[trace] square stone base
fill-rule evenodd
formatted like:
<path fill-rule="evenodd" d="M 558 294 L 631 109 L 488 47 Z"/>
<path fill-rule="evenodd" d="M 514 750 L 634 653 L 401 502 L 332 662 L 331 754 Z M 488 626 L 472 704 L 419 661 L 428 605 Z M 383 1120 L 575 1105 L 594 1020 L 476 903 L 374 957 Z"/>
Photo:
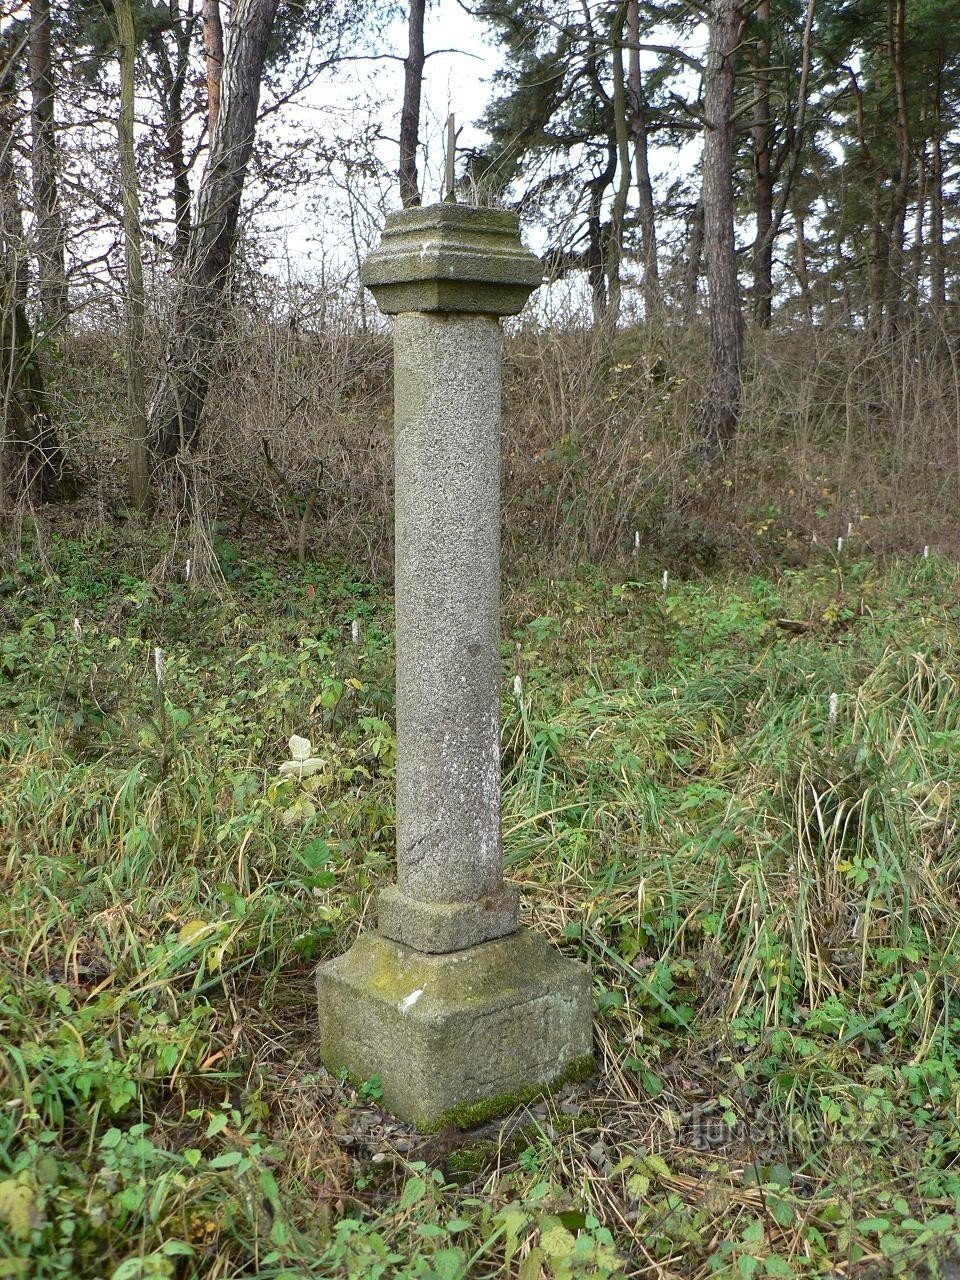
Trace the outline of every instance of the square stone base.
<path fill-rule="evenodd" d="M 317 968 L 320 1042 L 322 1059 L 330 1071 L 346 1070 L 357 1081 L 379 1076 L 385 1109 L 425 1130 L 448 1122 L 465 1126 L 509 1108 L 552 1083 L 590 1071 L 592 1050 L 591 972 L 584 965 L 565 958 L 538 935 L 523 930 L 506 937 L 448 954 L 425 954 L 371 932 L 364 933 L 347 953 Z"/>

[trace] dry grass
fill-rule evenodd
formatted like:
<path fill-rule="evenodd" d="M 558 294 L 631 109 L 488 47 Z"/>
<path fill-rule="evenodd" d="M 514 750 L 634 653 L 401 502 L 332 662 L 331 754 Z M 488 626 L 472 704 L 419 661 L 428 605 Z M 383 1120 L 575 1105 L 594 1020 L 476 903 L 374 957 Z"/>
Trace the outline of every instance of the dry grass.
<path fill-rule="evenodd" d="M 918 330 L 884 346 L 841 328 L 788 328 L 749 335 L 740 437 L 719 475 L 706 474 L 693 424 L 706 381 L 707 333 L 698 324 L 686 329 L 668 326 L 623 330 L 614 338 L 590 330 L 517 327 L 507 344 L 504 390 L 504 536 L 508 563 L 529 559 L 548 570 L 627 557 L 638 533 L 642 552 L 678 569 L 720 563 L 807 562 L 814 541 L 831 546 L 852 527 L 875 553 L 913 550 L 925 544 L 954 553 L 960 495 L 960 375 L 956 350 L 943 336 Z M 236 318 L 210 393 L 207 446 L 182 464 L 188 476 L 172 486 L 158 475 L 172 517 L 184 509 L 183 492 L 201 491 L 193 511 L 215 509 L 247 526 L 268 527 L 295 556 L 349 553 L 374 569 L 387 570 L 392 554 L 391 368 L 389 335 L 382 328 L 364 329 L 348 306 L 333 307 L 322 294 L 276 299 Z M 70 440 L 97 492 L 104 519 L 123 504 L 122 404 L 108 335 L 78 334 L 66 351 L 61 384 L 73 404 Z"/>

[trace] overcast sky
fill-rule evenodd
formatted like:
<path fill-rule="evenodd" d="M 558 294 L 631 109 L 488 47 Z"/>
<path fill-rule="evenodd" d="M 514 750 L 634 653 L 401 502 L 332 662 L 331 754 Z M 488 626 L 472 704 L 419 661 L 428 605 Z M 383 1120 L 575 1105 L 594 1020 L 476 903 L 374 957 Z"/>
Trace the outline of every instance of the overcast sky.
<path fill-rule="evenodd" d="M 459 147 L 475 147 L 487 137 L 477 126 L 490 97 L 490 80 L 500 60 L 484 25 L 467 15 L 454 0 L 438 0 L 429 6 L 425 28 L 426 61 L 420 128 L 421 148 L 418 163 L 424 204 L 441 198 L 445 122 L 450 111 L 456 116 Z M 403 90 L 403 65 L 398 59 L 406 54 L 407 30 L 405 19 L 390 25 L 386 50 L 395 58 L 346 63 L 333 78 L 326 77 L 287 109 L 278 127 L 288 132 L 302 127 L 327 136 L 360 131 L 372 124 L 379 125 L 383 135 L 376 152 L 391 176 L 379 190 L 369 190 L 371 200 L 379 196 L 389 208 L 400 205 L 395 175 L 398 164 L 398 129 Z M 311 198 L 303 192 L 276 214 L 278 246 L 301 268 L 316 271 L 321 257 L 329 255 L 335 242 L 340 241 L 348 259 L 354 251 L 352 216 L 360 224 L 361 238 L 370 231 L 358 189 L 321 192 L 322 181 L 312 198 L 320 200 L 320 210 L 304 215 Z"/>

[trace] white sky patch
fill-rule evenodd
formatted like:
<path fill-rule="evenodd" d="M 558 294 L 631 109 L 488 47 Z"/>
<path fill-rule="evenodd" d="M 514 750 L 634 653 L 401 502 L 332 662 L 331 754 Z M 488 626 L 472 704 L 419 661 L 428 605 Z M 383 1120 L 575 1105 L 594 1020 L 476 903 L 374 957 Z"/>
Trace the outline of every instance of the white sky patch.
<path fill-rule="evenodd" d="M 289 137 L 300 130 L 329 137 L 372 128 L 379 134 L 374 150 L 386 173 L 378 180 L 358 181 L 342 165 L 331 179 L 319 173 L 314 190 L 302 190 L 273 212 L 277 276 L 336 278 L 353 282 L 361 261 L 379 241 L 383 212 L 398 207 L 399 117 L 403 94 L 403 60 L 407 47 L 406 14 L 389 26 L 380 48 L 391 57 L 345 62 L 332 74 L 326 75 L 285 109 L 275 127 Z M 428 7 L 424 28 L 425 64 L 417 162 L 423 204 L 432 204 L 442 198 L 446 118 L 455 114 L 458 152 L 479 149 L 490 141 L 479 122 L 490 104 L 494 76 L 504 63 L 494 28 L 465 12 L 455 0 L 438 0 Z M 702 149 L 702 133 L 693 128 L 679 146 L 657 146 L 656 134 L 651 136 L 649 161 L 657 200 L 679 175 L 693 173 Z M 589 312 L 589 294 L 582 273 L 578 272 L 538 293 L 531 307 L 541 321 L 548 321 L 554 309 L 569 318 L 571 310 Z M 543 253 L 549 245 L 546 229 L 527 219 L 523 229 L 524 240 L 534 252 Z M 678 94 L 694 100 L 698 90 L 696 73 L 684 66 L 671 86 Z M 702 24 L 684 38 L 683 46 L 694 58 L 706 56 L 706 27 Z M 667 26 L 641 31 L 641 41 L 669 44 L 677 37 Z M 641 52 L 641 69 L 647 74 L 658 64 L 658 53 Z"/>
<path fill-rule="evenodd" d="M 330 180 L 318 175 L 317 192 L 301 192 L 276 213 L 275 234 L 293 268 L 310 272 L 338 246 L 345 259 L 343 265 L 352 270 L 376 243 L 382 219 L 381 209 L 398 208 L 399 120 L 403 94 L 403 63 L 407 45 L 406 16 L 389 26 L 382 51 L 392 57 L 344 62 L 333 75 L 326 75 L 285 109 L 276 127 L 286 138 L 301 130 L 329 135 L 375 126 L 380 136 L 375 149 L 389 176 L 385 183 L 354 184 L 346 170 Z M 491 78 L 501 62 L 488 27 L 462 10 L 453 0 L 441 0 L 428 8 L 423 35 L 426 51 L 417 164 L 424 205 L 442 199 L 446 117 L 452 112 L 456 118 L 458 148 L 479 148 L 490 139 L 477 123 L 489 104 Z M 326 187 L 322 216 L 305 216 L 308 199 Z"/>

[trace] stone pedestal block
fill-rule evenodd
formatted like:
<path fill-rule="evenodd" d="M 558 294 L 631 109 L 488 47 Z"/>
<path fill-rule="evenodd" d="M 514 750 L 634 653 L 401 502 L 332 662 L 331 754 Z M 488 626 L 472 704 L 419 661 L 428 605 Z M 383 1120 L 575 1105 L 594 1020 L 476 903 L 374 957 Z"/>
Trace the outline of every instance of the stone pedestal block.
<path fill-rule="evenodd" d="M 317 969 L 320 1039 L 323 1060 L 331 1070 L 345 1069 L 356 1081 L 379 1077 L 385 1108 L 425 1130 L 449 1123 L 465 1126 L 507 1109 L 551 1084 L 592 1072 L 591 981 L 587 967 L 562 956 L 539 936 L 523 929 L 509 937 L 446 954 L 428 955 L 371 932 L 361 935 L 349 952 Z"/>

